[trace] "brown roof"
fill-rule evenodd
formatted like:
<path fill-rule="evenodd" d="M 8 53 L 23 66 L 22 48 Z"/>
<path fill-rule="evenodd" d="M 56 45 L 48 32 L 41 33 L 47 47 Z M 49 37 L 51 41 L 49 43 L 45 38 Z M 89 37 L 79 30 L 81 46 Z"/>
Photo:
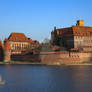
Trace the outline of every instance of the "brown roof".
<path fill-rule="evenodd" d="M 87 31 L 91 31 L 92 33 L 92 27 L 82 26 L 72 26 L 73 30 L 76 30 L 85 31 L 83 30 Z"/>
<path fill-rule="evenodd" d="M 31 37 L 30 39 L 26 37 L 24 33 L 18 33 L 12 32 L 14 33 L 11 33 L 8 39 L 9 41 L 22 42 L 32 42 L 32 41 Z"/>
<path fill-rule="evenodd" d="M 88 36 L 92 35 L 91 31 L 92 33 L 92 27 L 82 26 L 71 26 L 73 27 L 59 29 L 56 29 L 56 31 L 59 31 L 60 35 L 65 36 L 74 36 L 72 35 L 77 36 Z M 91 34 L 90 35 L 90 33 L 91 33 Z"/>
<path fill-rule="evenodd" d="M 72 26 L 74 34 L 74 35 L 79 36 L 90 36 L 90 32 L 92 32 L 92 27 L 79 26 Z"/>

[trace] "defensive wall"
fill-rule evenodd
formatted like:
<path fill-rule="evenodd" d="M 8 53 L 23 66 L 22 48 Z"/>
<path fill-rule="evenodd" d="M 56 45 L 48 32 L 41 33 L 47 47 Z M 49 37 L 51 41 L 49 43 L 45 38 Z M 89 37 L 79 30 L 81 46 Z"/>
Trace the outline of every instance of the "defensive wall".
<path fill-rule="evenodd" d="M 92 60 L 92 53 L 90 52 L 70 52 L 65 51 L 61 52 L 41 52 L 40 54 L 41 62 L 46 63 L 53 64 L 57 64 L 70 63 L 78 63 L 90 61 Z"/>
<path fill-rule="evenodd" d="M 73 52 L 63 51 L 59 51 L 57 52 L 40 52 L 40 54 L 26 54 L 24 55 L 20 54 L 22 55 L 17 54 L 11 55 L 11 60 L 14 61 L 29 62 L 40 62 L 46 64 L 61 64 L 68 63 L 66 64 L 73 63 L 80 63 L 90 61 L 91 63 L 92 57 L 92 52 Z"/>

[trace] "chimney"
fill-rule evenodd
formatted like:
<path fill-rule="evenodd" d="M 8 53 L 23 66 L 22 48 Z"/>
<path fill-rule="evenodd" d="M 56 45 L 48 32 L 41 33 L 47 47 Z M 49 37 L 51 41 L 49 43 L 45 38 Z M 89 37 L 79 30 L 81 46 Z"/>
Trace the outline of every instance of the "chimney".
<path fill-rule="evenodd" d="M 76 26 L 84 26 L 84 20 L 77 20 L 77 22 Z"/>

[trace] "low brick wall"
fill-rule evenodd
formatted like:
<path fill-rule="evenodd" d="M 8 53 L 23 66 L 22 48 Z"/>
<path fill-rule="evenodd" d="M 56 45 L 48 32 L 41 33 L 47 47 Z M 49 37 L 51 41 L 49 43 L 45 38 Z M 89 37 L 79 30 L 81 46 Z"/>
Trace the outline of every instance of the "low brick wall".
<path fill-rule="evenodd" d="M 91 61 L 92 59 L 92 53 L 90 52 L 55 52 L 57 53 L 53 52 L 47 52 L 49 53 L 45 52 L 47 53 L 44 52 L 44 53 L 40 55 L 41 61 L 41 62 L 46 63 L 58 63 L 56 64 L 61 63 L 78 63 L 87 61 Z"/>
<path fill-rule="evenodd" d="M 46 63 L 58 63 L 56 64 L 63 63 L 70 63 L 77 62 L 81 62 L 79 55 L 79 53 L 75 53 L 63 52 L 57 52 L 55 53 L 54 51 L 53 55 L 51 52 L 48 52 L 48 55 L 46 51 L 46 53 L 44 53 L 40 55 L 41 61 L 41 62 Z M 50 55 L 50 53 L 51 53 L 51 54 Z"/>
<path fill-rule="evenodd" d="M 34 55 L 28 54 L 30 55 L 26 55 L 14 54 L 16 55 L 11 55 L 11 60 L 14 61 L 29 62 L 41 62 L 40 57 L 39 59 L 39 55 Z"/>
<path fill-rule="evenodd" d="M 30 55 L 32 54 L 24 55 L 18 55 L 20 54 L 15 55 L 11 55 L 11 60 L 15 61 L 19 61 L 26 62 L 24 61 L 29 62 L 39 62 L 51 64 L 58 64 L 62 63 L 60 64 L 65 63 L 78 63 L 92 60 L 92 53 L 88 52 L 71 52 L 63 51 L 61 52 L 42 52 L 38 55 Z"/>
<path fill-rule="evenodd" d="M 92 52 L 81 52 L 80 55 L 80 59 L 83 61 L 91 61 L 92 59 Z"/>

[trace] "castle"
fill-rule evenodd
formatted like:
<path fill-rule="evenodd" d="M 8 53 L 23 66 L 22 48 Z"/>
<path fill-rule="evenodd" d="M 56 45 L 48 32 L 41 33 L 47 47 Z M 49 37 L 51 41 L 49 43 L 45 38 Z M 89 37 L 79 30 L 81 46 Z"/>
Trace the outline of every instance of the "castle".
<path fill-rule="evenodd" d="M 87 51 L 90 51 L 91 53 L 92 49 L 92 27 L 90 27 L 84 26 L 84 20 L 78 20 L 76 26 L 68 27 L 69 28 L 64 28 L 56 29 L 56 28 L 55 26 L 54 31 L 51 32 L 51 42 L 53 45 L 57 45 L 60 46 L 60 45 L 66 48 L 68 49 L 66 50 L 77 50 L 81 51 L 81 50 L 89 52 Z"/>
<path fill-rule="evenodd" d="M 43 53 L 44 55 L 42 56 L 44 56 L 42 61 L 47 63 L 47 62 L 51 64 L 53 63 L 57 64 L 66 63 L 76 63 L 87 62 L 91 62 L 92 60 L 92 27 L 90 27 L 84 26 L 84 21 L 82 20 L 78 20 L 76 24 L 76 26 L 68 27 L 69 28 L 64 28 L 56 29 L 56 27 L 54 27 L 54 31 L 51 32 L 51 44 L 54 46 L 58 46 L 62 48 L 58 50 L 60 51 L 54 52 Z"/>
<path fill-rule="evenodd" d="M 54 31 L 51 32 L 51 47 L 57 46 L 61 48 L 60 50 L 56 51 L 53 50 L 49 51 L 43 51 L 37 54 L 31 53 L 34 51 L 32 51 L 35 46 L 38 47 L 40 45 L 38 41 L 34 41 L 30 38 L 27 38 L 24 33 L 11 33 L 9 37 L 4 40 L 4 45 L 0 40 L 0 61 L 8 62 L 12 60 L 15 61 L 19 61 L 36 62 L 40 62 L 50 64 L 54 64 L 71 63 L 79 63 L 87 61 L 92 61 L 92 27 L 84 26 L 84 21 L 82 20 L 78 20 L 76 24 L 76 26 L 74 26 L 66 28 L 62 28 L 58 29 L 55 27 L 54 26 Z M 64 51 L 63 49 L 64 47 Z"/>
<path fill-rule="evenodd" d="M 1 61 L 5 61 L 6 62 L 11 60 L 11 56 L 13 55 L 17 55 L 15 54 L 19 55 L 23 53 L 24 52 L 32 50 L 32 49 L 35 45 L 38 46 L 39 44 L 39 42 L 35 40 L 34 42 L 31 38 L 27 38 L 24 33 L 13 33 L 15 32 L 11 33 L 9 37 L 7 38 L 5 38 L 4 43 L 4 45 L 0 40 L 0 59 Z"/>

